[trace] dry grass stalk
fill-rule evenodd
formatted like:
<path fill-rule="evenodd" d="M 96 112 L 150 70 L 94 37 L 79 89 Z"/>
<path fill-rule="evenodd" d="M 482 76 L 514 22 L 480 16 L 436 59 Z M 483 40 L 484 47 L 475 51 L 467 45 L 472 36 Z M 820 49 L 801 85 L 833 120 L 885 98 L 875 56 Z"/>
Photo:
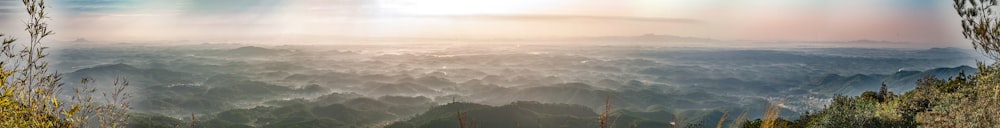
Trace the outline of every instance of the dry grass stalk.
<path fill-rule="evenodd" d="M 730 128 L 738 128 L 742 127 L 743 123 L 746 123 L 744 122 L 748 117 L 747 118 L 748 113 L 745 111 L 739 115 L 733 122 L 731 126 L 730 124 Z"/>
<path fill-rule="evenodd" d="M 783 104 L 785 99 L 783 98 L 777 103 L 773 103 L 769 105 L 766 112 L 764 116 L 764 119 L 760 127 L 763 128 L 775 128 L 779 127 L 778 120 L 780 116 L 781 108 L 780 104 Z"/>
<path fill-rule="evenodd" d="M 611 128 L 611 123 L 609 122 L 610 112 L 612 110 L 612 106 L 610 100 L 610 96 L 606 96 L 605 110 L 604 111 L 600 116 L 599 118 L 600 126 L 602 128 Z"/>
<path fill-rule="evenodd" d="M 728 116 L 729 114 L 727 111 L 720 119 L 717 124 L 717 127 L 715 128 L 722 128 L 724 122 Z"/>

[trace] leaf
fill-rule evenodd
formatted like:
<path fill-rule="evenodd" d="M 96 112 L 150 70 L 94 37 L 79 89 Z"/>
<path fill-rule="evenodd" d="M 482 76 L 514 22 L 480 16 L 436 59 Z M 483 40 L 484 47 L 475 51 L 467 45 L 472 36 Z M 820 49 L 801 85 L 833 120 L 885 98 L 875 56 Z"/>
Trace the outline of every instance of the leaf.
<path fill-rule="evenodd" d="M 51 100 L 51 101 L 56 108 L 59 108 L 60 106 L 59 102 L 57 101 L 56 97 L 52 97 Z"/>
<path fill-rule="evenodd" d="M 72 117 L 75 113 L 79 111 L 79 107 L 80 106 L 76 105 L 74 106 L 69 110 L 71 111 L 66 112 L 66 116 Z"/>

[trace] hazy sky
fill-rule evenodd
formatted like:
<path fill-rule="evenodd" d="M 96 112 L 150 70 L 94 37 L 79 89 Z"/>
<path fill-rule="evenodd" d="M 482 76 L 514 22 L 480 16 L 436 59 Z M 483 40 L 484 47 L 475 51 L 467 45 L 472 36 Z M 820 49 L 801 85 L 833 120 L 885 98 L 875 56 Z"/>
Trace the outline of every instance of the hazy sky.
<path fill-rule="evenodd" d="M 207 39 L 272 38 L 288 39 L 339 36 L 380 37 L 480 38 L 529 38 L 638 35 L 650 33 L 735 40 L 857 40 L 861 39 L 926 42 L 950 41 L 959 42 L 959 21 L 948 0 L 51 0 L 53 28 L 60 39 L 87 38 L 93 40 L 162 40 Z M 20 0 L 0 0 L 0 25 L 4 33 L 22 33 L 24 12 Z"/>

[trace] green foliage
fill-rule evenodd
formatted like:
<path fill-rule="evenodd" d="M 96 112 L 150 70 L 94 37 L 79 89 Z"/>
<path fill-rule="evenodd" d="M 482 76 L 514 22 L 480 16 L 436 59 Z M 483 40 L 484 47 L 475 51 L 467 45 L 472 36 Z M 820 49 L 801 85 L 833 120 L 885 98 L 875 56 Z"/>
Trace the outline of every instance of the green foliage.
<path fill-rule="evenodd" d="M 129 95 L 124 91 L 128 83 L 122 78 L 115 81 L 115 88 L 112 92 L 103 94 L 105 96 L 104 103 L 99 104 L 92 100 L 90 93 L 94 92 L 89 88 L 78 88 L 73 91 L 77 94 L 70 100 L 60 99 L 61 83 L 61 74 L 48 71 L 49 63 L 45 60 L 48 55 L 48 47 L 42 46 L 42 40 L 53 33 L 48 27 L 47 21 L 48 17 L 46 11 L 47 6 L 45 0 L 21 0 L 29 17 L 25 24 L 25 29 L 30 37 L 28 43 L 18 45 L 13 38 L 5 38 L 0 46 L 2 49 L 0 63 L 0 111 L 0 127 L 27 127 L 31 128 L 42 127 L 87 127 L 96 126 L 114 128 L 126 126 Z M 98 125 L 89 125 L 88 122 L 98 122 Z M 86 84 L 89 80 L 85 79 L 81 83 Z"/>
<path fill-rule="evenodd" d="M 766 124 L 766 120 L 756 119 L 751 121 L 749 120 L 745 122 L 742 128 L 765 128 Z M 778 118 L 774 120 L 774 127 L 783 128 L 789 127 L 793 122 L 780 118 Z"/>
<path fill-rule="evenodd" d="M 876 92 L 872 91 L 866 91 L 862 93 L 859 97 L 860 99 L 869 100 L 879 100 L 879 96 L 880 97 Z"/>
<path fill-rule="evenodd" d="M 58 91 L 60 76 L 47 70 L 48 63 L 42 60 L 48 55 L 43 51 L 48 48 L 41 45 L 41 39 L 53 33 L 47 29 L 46 18 L 46 5 L 44 0 L 22 0 L 30 19 L 25 23 L 26 29 L 30 36 L 30 41 L 22 46 L 15 44 L 12 38 L 5 39 L 2 44 L 3 54 L 4 59 L 0 61 L 0 89 L 4 93 L 0 97 L 0 121 L 0 127 L 79 127 L 73 124 L 78 121 L 71 117 L 77 112 L 76 106 L 65 106 L 66 103 L 60 102 L 56 97 Z"/>
<path fill-rule="evenodd" d="M 827 127 L 913 127 L 913 122 L 902 118 L 901 119 L 900 112 L 896 109 L 899 101 L 880 101 L 876 98 L 853 97 L 839 96 L 835 96 L 830 106 L 816 115 L 817 116 L 806 126 Z"/>
<path fill-rule="evenodd" d="M 901 95 L 893 94 L 883 89 L 878 92 L 868 91 L 859 96 L 852 97 L 839 95 L 835 96 L 828 107 L 817 113 L 811 114 L 807 113 L 795 121 L 778 121 L 788 124 L 787 127 L 996 127 L 1000 126 L 1000 109 L 994 106 L 1000 105 L 1000 74 L 1000 64 L 986 65 L 981 63 L 977 66 L 981 70 L 974 75 L 965 75 L 964 72 L 952 78 L 946 79 L 938 79 L 928 76 L 918 81 L 915 89 Z M 761 119 L 752 121 L 747 121 L 745 127 L 760 127 L 762 123 Z"/>
<path fill-rule="evenodd" d="M 915 113 L 917 122 L 930 127 L 1000 127 L 1000 110 L 996 106 L 1000 104 L 997 98 L 998 83 L 995 81 L 1000 80 L 997 76 L 999 72 L 1000 64 L 995 64 L 987 66 L 983 64 L 979 64 L 980 72 L 968 79 L 953 79 L 945 81 L 928 82 L 937 86 L 945 86 L 954 87 L 952 93 L 941 89 L 925 91 L 920 95 L 929 95 L 934 97 L 926 99 L 928 106 L 924 111 Z"/>

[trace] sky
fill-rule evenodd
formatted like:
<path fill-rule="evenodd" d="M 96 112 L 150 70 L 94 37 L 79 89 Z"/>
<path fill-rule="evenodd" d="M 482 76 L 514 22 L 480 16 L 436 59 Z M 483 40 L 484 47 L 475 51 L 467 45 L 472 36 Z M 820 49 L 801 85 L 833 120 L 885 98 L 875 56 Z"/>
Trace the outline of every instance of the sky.
<path fill-rule="evenodd" d="M 276 39 L 300 39 L 334 37 L 393 37 L 478 39 L 487 38 L 547 38 L 613 36 L 634 36 L 646 34 L 674 35 L 729 40 L 796 41 L 827 41 L 872 40 L 918 42 L 961 42 L 960 23 L 948 0 L 50 0 L 52 27 L 57 32 L 55 39 L 127 40 Z M 21 33 L 25 15 L 20 0 L 0 0 L 0 33 Z"/>

